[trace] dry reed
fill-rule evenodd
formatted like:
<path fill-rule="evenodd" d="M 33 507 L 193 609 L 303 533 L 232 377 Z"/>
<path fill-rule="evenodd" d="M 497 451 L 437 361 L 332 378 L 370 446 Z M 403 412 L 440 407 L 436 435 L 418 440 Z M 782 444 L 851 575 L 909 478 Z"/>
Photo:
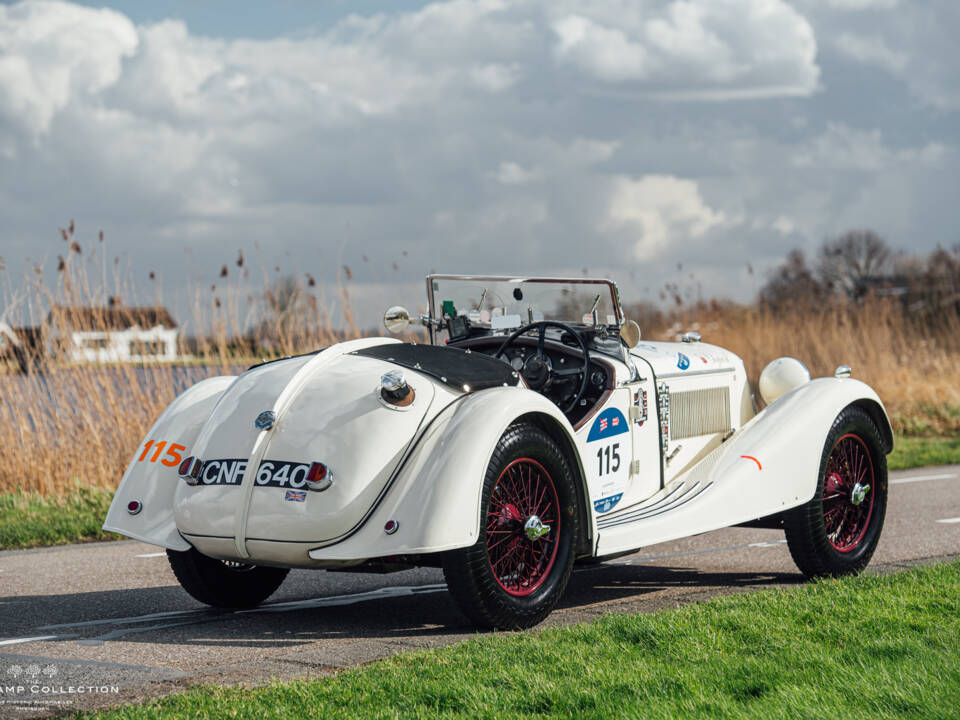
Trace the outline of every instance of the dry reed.
<path fill-rule="evenodd" d="M 108 298 L 130 288 L 120 272 L 108 277 L 106 263 L 94 282 L 74 256 L 81 255 L 71 232 L 66 232 L 69 250 L 52 289 L 36 278 L 29 285 L 31 307 L 65 307 L 46 318 L 48 346 L 59 352 L 43 371 L 22 376 L 9 370 L 0 374 L 0 491 L 27 490 L 56 495 L 77 483 L 113 488 L 150 425 L 179 391 L 203 377 L 242 370 L 252 360 L 309 351 L 361 333 L 353 319 L 347 285 L 342 276 L 335 294 L 338 304 L 327 304 L 318 299 L 315 280 L 271 282 L 266 274 L 260 292 L 250 292 L 243 255 L 236 263 L 245 280 L 195 291 L 193 324 L 207 331 L 179 349 L 193 359 L 173 365 L 86 365 L 67 362 L 63 340 L 81 322 L 69 308 L 108 307 Z M 897 431 L 918 434 L 945 434 L 960 431 L 960 324 L 952 312 L 936 325 L 917 326 L 896 304 L 874 300 L 855 305 L 839 304 L 777 316 L 761 309 L 738 306 L 682 308 L 671 316 L 672 327 L 645 328 L 647 338 L 673 339 L 680 330 L 699 329 L 705 341 L 731 349 L 744 358 L 752 381 L 769 360 L 782 355 L 798 356 L 817 375 L 830 374 L 838 364 L 851 364 L 855 375 L 876 388 L 894 418 Z M 333 317 L 342 317 L 344 330 L 333 329 Z M 98 324 L 88 311 L 83 322 Z"/>

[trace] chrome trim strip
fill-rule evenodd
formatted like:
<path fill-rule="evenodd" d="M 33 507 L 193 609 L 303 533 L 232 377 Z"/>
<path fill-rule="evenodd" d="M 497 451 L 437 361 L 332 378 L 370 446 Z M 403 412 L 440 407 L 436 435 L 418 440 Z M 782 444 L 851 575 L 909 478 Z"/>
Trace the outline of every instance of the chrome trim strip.
<path fill-rule="evenodd" d="M 680 372 L 657 375 L 657 379 L 672 379 L 684 377 L 690 377 L 708 375 L 729 372 L 735 372 L 736 369 L 732 367 L 726 367 L 716 369 L 691 371 L 687 372 L 683 371 Z"/>

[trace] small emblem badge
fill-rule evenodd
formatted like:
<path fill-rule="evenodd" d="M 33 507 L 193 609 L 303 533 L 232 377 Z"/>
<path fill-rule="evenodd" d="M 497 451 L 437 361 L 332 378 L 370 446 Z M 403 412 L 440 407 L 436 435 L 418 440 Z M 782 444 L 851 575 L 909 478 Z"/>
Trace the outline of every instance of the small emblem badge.
<path fill-rule="evenodd" d="M 286 501 L 301 502 L 305 502 L 307 495 L 306 491 L 286 490 L 284 498 Z"/>
<path fill-rule="evenodd" d="M 276 415 L 273 411 L 269 410 L 261 413 L 256 417 L 254 424 L 257 429 L 262 430 L 268 430 L 272 428 L 276 420 Z"/>

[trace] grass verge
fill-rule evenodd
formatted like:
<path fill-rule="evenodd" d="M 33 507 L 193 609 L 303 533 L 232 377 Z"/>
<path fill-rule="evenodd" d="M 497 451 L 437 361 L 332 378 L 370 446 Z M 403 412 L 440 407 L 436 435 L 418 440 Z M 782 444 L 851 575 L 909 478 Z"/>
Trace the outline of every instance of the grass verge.
<path fill-rule="evenodd" d="M 112 491 L 75 484 L 65 495 L 43 497 L 37 493 L 20 492 L 0 493 L 0 550 L 25 548 L 54 545 L 93 540 L 113 539 L 120 536 L 102 531 L 101 527 L 113 496 Z"/>
<path fill-rule="evenodd" d="M 88 720 L 218 717 L 245 718 L 569 717 L 720 718 L 953 718 L 960 703 L 960 612 L 960 562 L 885 576 L 867 576 L 727 597 L 656 614 L 605 616 L 597 622 L 534 633 L 489 635 L 453 647 L 402 655 L 329 678 L 281 683 L 253 689 L 204 686 L 151 703 L 79 716 Z"/>
<path fill-rule="evenodd" d="M 929 466 L 955 464 L 960 463 L 960 437 L 908 437 L 898 436 L 895 440 L 893 452 L 888 457 L 888 466 L 890 470 L 898 470 Z"/>

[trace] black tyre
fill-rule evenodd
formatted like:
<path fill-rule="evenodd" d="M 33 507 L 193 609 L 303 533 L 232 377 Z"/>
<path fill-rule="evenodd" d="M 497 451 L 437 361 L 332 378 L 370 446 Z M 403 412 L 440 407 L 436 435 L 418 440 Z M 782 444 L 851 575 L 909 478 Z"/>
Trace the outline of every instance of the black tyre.
<path fill-rule="evenodd" d="M 572 470 L 560 447 L 548 434 L 534 425 L 519 423 L 510 427 L 499 440 L 484 477 L 479 538 L 475 546 L 446 553 L 442 567 L 450 591 L 460 608 L 477 627 L 489 629 L 523 629 L 540 623 L 557 604 L 567 584 L 573 565 L 575 543 L 579 532 L 576 489 Z"/>
<path fill-rule="evenodd" d="M 186 552 L 167 550 L 167 556 L 175 575 L 183 588 L 195 599 L 210 606 L 221 608 L 248 608 L 257 606 L 277 590 L 288 573 L 289 569 L 247 565 L 217 560 L 204 555 L 192 547 Z"/>
<path fill-rule="evenodd" d="M 855 574 L 863 570 L 869 562 L 878 544 L 885 516 L 888 489 L 887 466 L 883 440 L 875 423 L 865 411 L 855 406 L 850 406 L 842 411 L 834 421 L 823 450 L 816 494 L 809 502 L 786 513 L 784 523 L 788 547 L 797 566 L 807 578 Z"/>

